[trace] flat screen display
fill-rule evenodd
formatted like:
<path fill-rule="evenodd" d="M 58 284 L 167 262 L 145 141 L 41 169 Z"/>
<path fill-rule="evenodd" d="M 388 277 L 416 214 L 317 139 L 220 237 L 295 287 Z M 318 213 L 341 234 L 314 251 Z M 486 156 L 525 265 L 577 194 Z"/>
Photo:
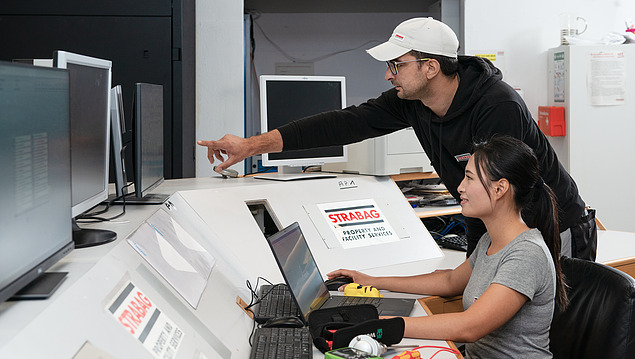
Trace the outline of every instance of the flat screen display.
<path fill-rule="evenodd" d="M 304 316 L 308 319 L 308 316 L 311 311 L 319 308 L 329 297 L 329 293 L 327 288 L 298 223 L 296 222 L 281 231 L 267 238 L 271 248 L 288 285 L 296 300 L 298 305 Z"/>
<path fill-rule="evenodd" d="M 54 55 L 54 63 L 56 67 L 68 69 L 70 78 L 70 106 L 72 193 L 73 216 L 76 217 L 100 203 L 108 198 L 110 135 L 110 115 L 111 61 L 86 56 L 58 50 Z"/>
<path fill-rule="evenodd" d="M 264 75 L 260 77 L 261 125 L 262 134 L 301 118 L 328 111 L 341 109 L 346 107 L 345 77 L 331 76 L 297 76 L 275 75 Z M 287 151 L 276 153 L 263 154 L 263 166 L 305 166 L 336 162 L 344 162 L 347 158 L 345 146 L 331 146 L 311 149 Z"/>
<path fill-rule="evenodd" d="M 135 93 L 135 116 L 134 121 L 135 155 L 135 189 L 136 197 L 145 197 L 164 180 L 163 149 L 163 86 L 154 84 L 142 83 L 137 83 Z"/>
<path fill-rule="evenodd" d="M 0 162 L 2 166 L 0 173 L 0 196 L 2 203 L 0 210 L 0 302 L 7 299 L 72 250 L 71 215 L 69 100 L 69 76 L 66 70 L 44 68 L 0 62 L 0 152 Z"/>

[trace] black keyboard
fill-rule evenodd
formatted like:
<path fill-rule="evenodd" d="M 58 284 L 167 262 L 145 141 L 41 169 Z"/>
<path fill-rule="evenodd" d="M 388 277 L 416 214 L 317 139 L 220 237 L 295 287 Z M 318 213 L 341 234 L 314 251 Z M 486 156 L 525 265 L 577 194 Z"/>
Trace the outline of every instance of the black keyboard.
<path fill-rule="evenodd" d="M 449 234 L 451 235 L 446 235 L 436 240 L 437 244 L 442 247 L 446 248 L 451 249 L 467 252 L 467 238 L 464 234 L 459 235 Z"/>
<path fill-rule="evenodd" d="M 311 336 L 308 327 L 298 328 L 270 328 L 257 328 L 254 334 L 254 343 L 251 350 L 250 359 L 264 359 L 293 358 L 308 359 L 312 358 L 313 349 Z"/>
<path fill-rule="evenodd" d="M 262 298 L 256 309 L 255 316 L 255 320 L 261 324 L 272 318 L 291 316 L 301 316 L 299 309 L 292 297 L 287 286 L 283 284 L 279 284 L 274 286 L 268 285 L 261 286 L 260 291 L 260 298 Z M 271 290 L 267 295 L 264 294 Z"/>

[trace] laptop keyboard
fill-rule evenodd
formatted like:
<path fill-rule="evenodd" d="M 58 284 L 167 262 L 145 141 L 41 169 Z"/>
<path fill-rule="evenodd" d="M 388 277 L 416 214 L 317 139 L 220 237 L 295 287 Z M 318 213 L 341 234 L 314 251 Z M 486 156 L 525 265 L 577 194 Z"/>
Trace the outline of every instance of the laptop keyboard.
<path fill-rule="evenodd" d="M 312 340 L 308 327 L 298 328 L 270 328 L 257 328 L 254 335 L 255 341 L 251 349 L 250 359 L 263 359 L 268 358 L 272 359 L 283 358 L 293 358 L 308 359 L 312 358 Z"/>
<path fill-rule="evenodd" d="M 338 306 L 349 306 L 353 305 L 370 304 L 375 306 L 375 307 L 379 306 L 380 302 L 380 299 L 375 297 L 364 297 L 348 296 L 345 300 L 341 302 Z"/>
<path fill-rule="evenodd" d="M 257 322 L 263 323 L 269 318 L 275 318 L 289 316 L 294 316 L 301 317 L 301 313 L 292 297 L 290 292 L 287 286 L 283 284 L 279 284 L 274 286 L 268 285 L 261 286 L 260 294 L 261 298 L 267 291 L 271 290 L 267 295 L 263 297 L 257 309 L 255 317 Z M 381 302 L 379 298 L 371 297 L 365 297 L 347 296 L 346 299 L 338 303 L 338 306 L 347 306 L 365 304 L 370 304 L 377 307 Z"/>
<path fill-rule="evenodd" d="M 267 295 L 263 297 L 258 307 L 256 314 L 256 318 L 274 318 L 288 316 L 301 316 L 299 309 L 292 297 L 287 286 L 283 284 L 279 284 L 274 286 L 266 285 L 261 286 L 261 297 L 271 289 L 271 291 Z"/>

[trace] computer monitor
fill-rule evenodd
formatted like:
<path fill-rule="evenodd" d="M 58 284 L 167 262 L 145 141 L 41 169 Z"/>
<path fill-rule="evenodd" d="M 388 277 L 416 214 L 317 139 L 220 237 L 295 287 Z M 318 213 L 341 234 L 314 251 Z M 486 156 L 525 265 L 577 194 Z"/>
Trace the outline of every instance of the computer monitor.
<path fill-rule="evenodd" d="M 260 83 L 261 132 L 264 133 L 301 118 L 323 112 L 346 108 L 346 88 L 345 77 L 335 76 L 299 76 L 277 75 L 261 75 Z M 279 172 L 300 172 L 303 166 L 318 165 L 335 162 L 343 162 L 347 160 L 347 151 L 346 146 L 332 146 L 311 149 L 288 151 L 277 153 L 262 154 L 262 161 L 264 166 L 278 166 Z"/>
<path fill-rule="evenodd" d="M 150 193 L 154 189 L 164 181 L 163 112 L 163 85 L 144 83 L 135 83 L 133 121 L 134 161 L 134 197 L 126 197 L 126 203 L 141 204 L 161 204 L 169 197 L 165 194 Z"/>
<path fill-rule="evenodd" d="M 68 69 L 70 80 L 70 118 L 71 140 L 71 184 L 72 216 L 75 218 L 108 199 L 110 135 L 110 119 L 111 61 L 82 55 L 64 51 L 55 51 L 53 59 L 54 67 Z M 116 233 L 112 231 L 93 229 L 80 228 L 74 219 L 73 237 L 77 249 L 107 243 L 116 239 Z"/>
<path fill-rule="evenodd" d="M 0 196 L 2 203 L 0 210 L 0 302 L 5 301 L 34 280 L 73 249 L 71 225 L 70 150 L 69 127 L 69 79 L 67 71 L 63 70 L 0 62 L 0 156 L 0 161 L 3 165 L 0 174 Z"/>
<path fill-rule="evenodd" d="M 125 161 L 124 151 L 126 147 L 123 136 L 126 132 L 123 102 L 122 89 L 121 85 L 117 85 L 111 89 L 111 149 L 112 169 L 114 170 L 115 190 L 115 197 L 119 198 L 123 197 L 125 188 L 127 185 L 127 179 Z"/>

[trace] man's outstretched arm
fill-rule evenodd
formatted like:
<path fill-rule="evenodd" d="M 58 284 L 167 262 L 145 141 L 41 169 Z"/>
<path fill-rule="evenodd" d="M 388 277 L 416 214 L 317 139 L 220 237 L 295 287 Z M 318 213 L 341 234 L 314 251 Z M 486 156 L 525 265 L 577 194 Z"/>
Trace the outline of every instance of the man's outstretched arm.
<path fill-rule="evenodd" d="M 228 134 L 216 141 L 209 141 L 199 140 L 196 144 L 207 147 L 208 151 L 208 159 L 212 165 L 216 159 L 222 163 L 217 166 L 217 171 L 223 170 L 241 161 L 250 156 L 266 153 L 281 152 L 283 148 L 283 140 L 278 130 L 273 130 L 260 135 L 247 138 L 243 138 Z"/>

